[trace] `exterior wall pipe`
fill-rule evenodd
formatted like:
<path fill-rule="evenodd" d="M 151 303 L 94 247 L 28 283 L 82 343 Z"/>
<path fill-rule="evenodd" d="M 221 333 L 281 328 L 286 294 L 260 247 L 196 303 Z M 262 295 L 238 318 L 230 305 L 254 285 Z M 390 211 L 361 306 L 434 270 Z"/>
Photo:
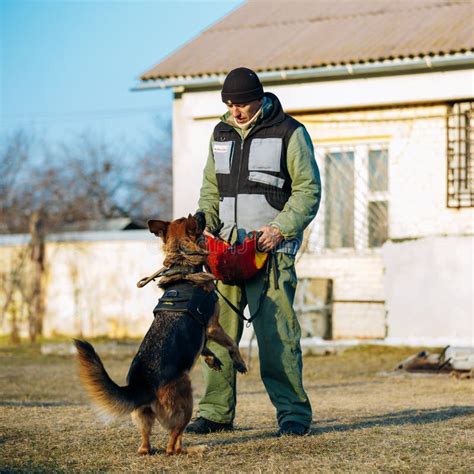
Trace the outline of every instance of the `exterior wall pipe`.
<path fill-rule="evenodd" d="M 272 81 L 299 80 L 322 78 L 329 78 L 352 77 L 358 74 L 402 72 L 423 72 L 452 67 L 474 67 L 474 52 L 460 53 L 447 56 L 427 56 L 415 59 L 400 59 L 370 63 L 356 64 L 347 63 L 343 65 L 301 69 L 260 72 L 258 74 L 263 83 Z M 141 91 L 153 89 L 174 88 L 196 89 L 221 86 L 226 74 L 215 75 L 203 77 L 194 77 L 190 76 L 184 77 L 143 81 L 131 88 L 131 91 Z"/>

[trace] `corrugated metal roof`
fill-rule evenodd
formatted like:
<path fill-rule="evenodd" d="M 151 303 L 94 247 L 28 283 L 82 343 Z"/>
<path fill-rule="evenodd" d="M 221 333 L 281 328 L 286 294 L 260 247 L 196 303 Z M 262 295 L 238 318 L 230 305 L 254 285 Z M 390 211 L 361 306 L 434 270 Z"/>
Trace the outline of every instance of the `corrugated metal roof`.
<path fill-rule="evenodd" d="M 352 64 L 398 58 L 449 54 L 474 50 L 474 2 L 470 0 L 353 0 L 273 1 L 253 0 L 243 5 L 141 76 L 143 81 L 184 76 L 201 76 L 225 73 L 234 68 L 244 65 L 258 71 L 285 70 L 343 64 Z"/>

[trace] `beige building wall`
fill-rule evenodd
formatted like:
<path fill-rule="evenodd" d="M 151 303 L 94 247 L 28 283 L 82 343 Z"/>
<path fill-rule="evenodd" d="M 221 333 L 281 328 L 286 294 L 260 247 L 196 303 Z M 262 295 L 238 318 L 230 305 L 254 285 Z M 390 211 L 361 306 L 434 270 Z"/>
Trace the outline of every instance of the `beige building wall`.
<path fill-rule="evenodd" d="M 44 336 L 64 335 L 92 337 L 106 335 L 112 337 L 138 337 L 143 336 L 151 323 L 153 316 L 152 312 L 161 292 L 153 282 L 140 290 L 135 283 L 143 277 L 153 273 L 162 266 L 163 257 L 158 240 L 147 231 L 127 231 L 118 233 L 85 233 L 81 242 L 81 234 L 76 234 L 74 240 L 50 242 L 46 244 L 46 312 L 44 322 Z M 0 250 L 0 260 L 2 264 L 2 275 L 7 277 L 20 248 L 18 245 L 1 245 Z M 11 329 L 11 312 L 6 314 L 0 327 L 3 334 L 9 334 Z M 24 306 L 19 313 L 22 334 L 27 335 L 26 315 Z M 5 300 L 5 285 L 0 293 L 2 304 Z"/>

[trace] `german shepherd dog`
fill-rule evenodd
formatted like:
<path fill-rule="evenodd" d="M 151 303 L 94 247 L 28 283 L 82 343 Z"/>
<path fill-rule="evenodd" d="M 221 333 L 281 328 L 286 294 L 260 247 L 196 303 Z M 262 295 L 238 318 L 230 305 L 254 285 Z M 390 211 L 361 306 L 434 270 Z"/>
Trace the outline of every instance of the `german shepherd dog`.
<path fill-rule="evenodd" d="M 130 413 L 142 436 L 138 454 L 151 454 L 150 436 L 155 417 L 169 433 L 169 438 L 166 449 L 168 455 L 184 453 L 182 439 L 183 433 L 192 416 L 193 400 L 189 372 L 199 355 L 203 354 L 206 364 L 218 371 L 222 364 L 205 345 L 207 339 L 214 341 L 227 349 L 236 369 L 243 374 L 247 370 L 237 345 L 224 331 L 219 322 L 219 308 L 217 302 L 212 302 L 210 316 L 205 324 L 188 314 L 167 309 L 157 313 L 130 366 L 126 386 L 119 386 L 110 378 L 92 345 L 85 341 L 75 340 L 79 362 L 79 375 L 93 402 L 107 413 L 116 416 Z M 164 239 L 165 267 L 172 270 L 160 279 L 159 286 L 165 290 L 172 284 L 188 284 L 210 293 L 214 291 L 214 276 L 201 270 L 208 254 L 199 242 L 205 226 L 204 215 L 190 216 L 170 222 L 151 220 L 147 224 L 151 232 Z M 187 267 L 193 272 L 186 272 Z"/>

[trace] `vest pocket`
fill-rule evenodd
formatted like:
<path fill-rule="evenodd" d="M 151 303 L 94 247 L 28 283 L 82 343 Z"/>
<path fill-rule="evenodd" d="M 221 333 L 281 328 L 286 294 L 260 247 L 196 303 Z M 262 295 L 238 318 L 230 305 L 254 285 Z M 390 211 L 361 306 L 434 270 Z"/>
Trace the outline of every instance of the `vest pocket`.
<path fill-rule="evenodd" d="M 215 169 L 216 173 L 225 174 L 229 174 L 230 172 L 232 156 L 234 141 L 225 141 L 223 142 L 213 142 L 212 147 L 215 164 Z"/>
<path fill-rule="evenodd" d="M 235 224 L 235 197 L 221 197 L 219 204 L 219 219 L 224 225 L 221 231 L 221 235 L 225 239 L 229 239 L 230 235 Z"/>
<path fill-rule="evenodd" d="M 282 138 L 254 138 L 251 142 L 249 156 L 249 170 L 258 171 L 269 171 L 280 172 L 280 167 L 282 147 Z"/>
<path fill-rule="evenodd" d="M 238 230 L 243 229 L 247 232 L 257 230 L 264 225 L 268 225 L 279 213 L 280 211 L 271 206 L 263 194 L 239 194 L 237 198 L 238 202 L 237 209 L 237 222 Z"/>
<path fill-rule="evenodd" d="M 263 184 L 274 186 L 279 188 L 283 188 L 285 180 L 282 178 L 265 173 L 253 171 L 249 171 L 249 181 L 257 182 Z"/>

